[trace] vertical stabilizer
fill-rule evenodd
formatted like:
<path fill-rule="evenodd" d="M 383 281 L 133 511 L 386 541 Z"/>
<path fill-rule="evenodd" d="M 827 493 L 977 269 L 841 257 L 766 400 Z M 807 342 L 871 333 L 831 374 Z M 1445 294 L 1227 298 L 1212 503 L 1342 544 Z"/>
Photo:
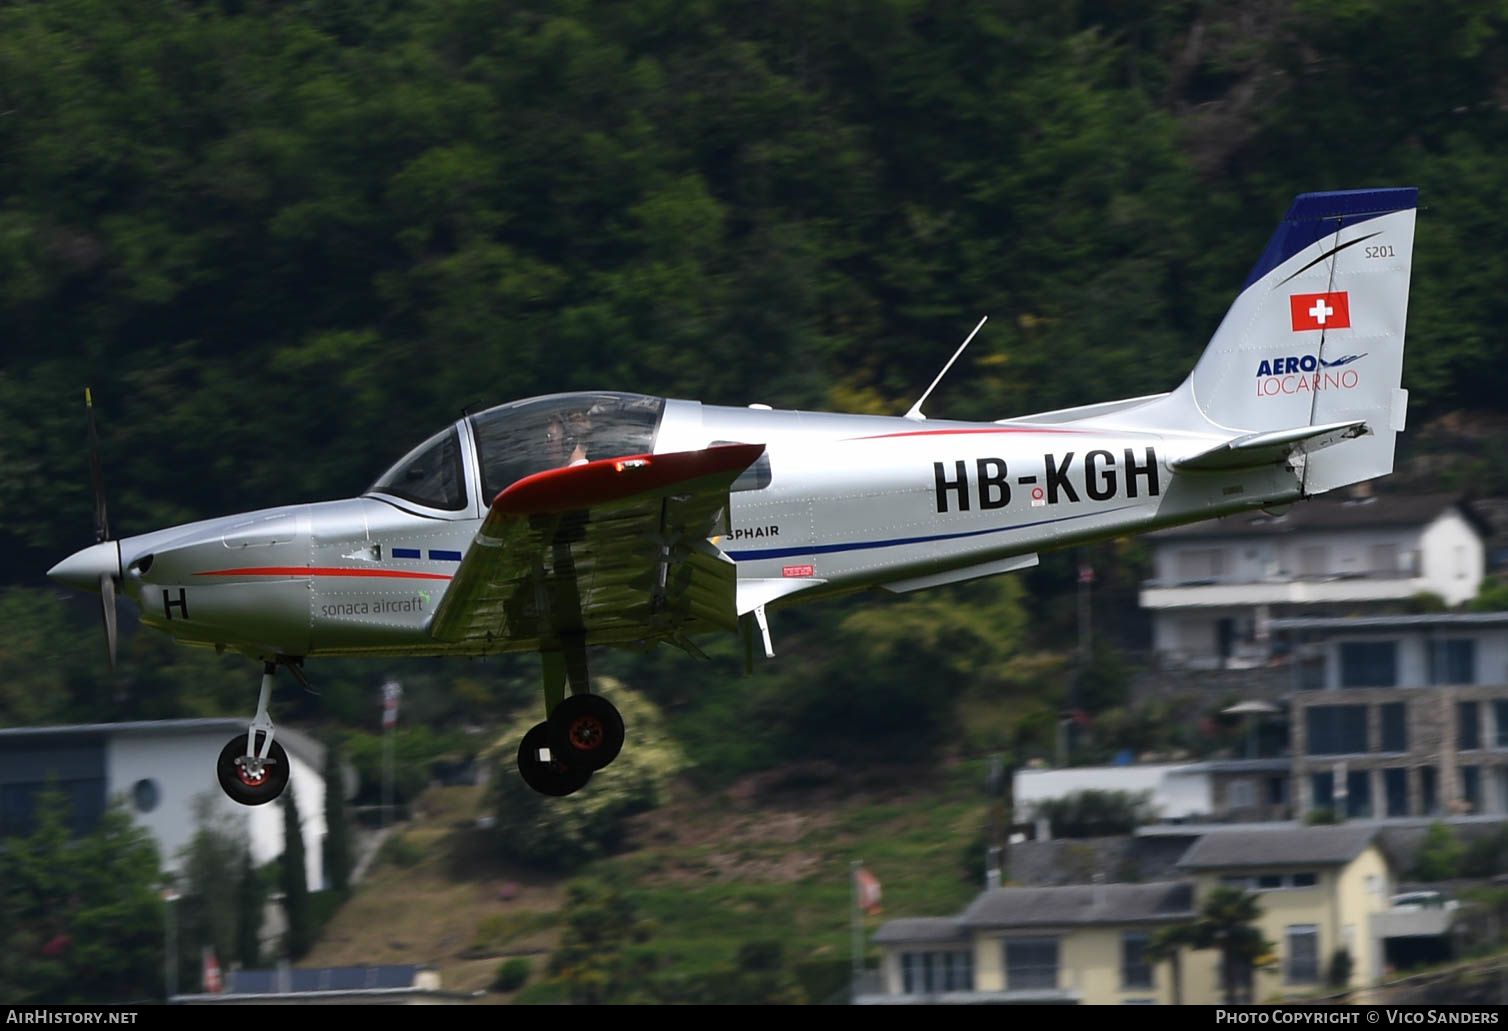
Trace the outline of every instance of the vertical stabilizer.
<path fill-rule="evenodd" d="M 1239 435 L 1365 420 L 1367 433 L 1307 456 L 1304 472 L 1304 493 L 1318 493 L 1392 472 L 1395 434 L 1403 428 L 1406 400 L 1401 377 L 1417 197 L 1414 187 L 1301 194 L 1296 198 L 1186 382 L 1176 392 L 1138 412 L 1138 421 Z"/>

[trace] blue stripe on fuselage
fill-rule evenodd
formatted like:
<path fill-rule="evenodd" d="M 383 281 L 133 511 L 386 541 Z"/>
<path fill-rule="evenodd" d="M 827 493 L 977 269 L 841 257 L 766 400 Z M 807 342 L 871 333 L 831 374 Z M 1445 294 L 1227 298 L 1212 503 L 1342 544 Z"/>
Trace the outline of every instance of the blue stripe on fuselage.
<path fill-rule="evenodd" d="M 1103 510 L 1014 525 L 965 532 L 886 540 L 800 547 L 736 551 L 725 552 L 736 561 L 784 558 L 882 548 L 921 543 L 968 538 L 1108 514 L 1136 506 L 1127 505 Z"/>

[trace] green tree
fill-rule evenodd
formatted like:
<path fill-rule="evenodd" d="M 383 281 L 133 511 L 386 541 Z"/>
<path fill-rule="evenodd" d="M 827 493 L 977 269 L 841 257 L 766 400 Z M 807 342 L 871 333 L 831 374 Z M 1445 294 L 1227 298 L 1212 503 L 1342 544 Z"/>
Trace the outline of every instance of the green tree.
<path fill-rule="evenodd" d="M 1036 816 L 1048 818 L 1054 838 L 1075 838 L 1130 834 L 1139 826 L 1155 821 L 1157 813 L 1152 804 L 1150 791 L 1135 792 L 1086 789 L 1073 792 L 1059 799 L 1046 799 L 1036 804 Z"/>
<path fill-rule="evenodd" d="M 496 745 L 497 766 L 490 789 L 496 817 L 494 838 L 502 855 L 510 860 L 555 869 L 568 869 L 610 851 L 619 842 L 626 817 L 661 805 L 668 800 L 671 782 L 687 761 L 666 729 L 658 709 L 631 690 L 606 678 L 598 678 L 597 688 L 622 712 L 630 742 L 611 765 L 595 774 L 587 788 L 563 798 L 546 798 L 525 785 L 516 768 L 518 746 L 527 730 L 540 720 L 535 712 L 523 716 L 505 731 Z"/>
<path fill-rule="evenodd" d="M 327 741 L 324 767 L 326 836 L 324 840 L 323 866 L 331 888 L 342 895 L 348 891 L 352 866 L 350 824 L 346 801 L 344 768 L 335 734 Z"/>
<path fill-rule="evenodd" d="M 284 895 L 283 904 L 287 920 L 287 928 L 284 950 L 286 956 L 294 960 L 301 959 L 312 945 L 312 918 L 307 882 L 302 825 L 291 780 L 282 796 L 284 819 L 285 848 L 280 861 L 280 883 Z"/>
<path fill-rule="evenodd" d="M 1440 821 L 1435 821 L 1429 827 L 1417 858 L 1414 871 L 1415 878 L 1422 881 L 1437 881 L 1450 879 L 1459 875 L 1461 863 L 1466 850 L 1453 828 Z"/>
<path fill-rule="evenodd" d="M 1189 928 L 1187 940 L 1192 948 L 1200 950 L 1215 949 L 1220 953 L 1220 979 L 1226 1005 L 1250 1004 L 1253 1000 L 1253 981 L 1255 971 L 1271 962 L 1274 946 L 1264 938 L 1255 924 L 1262 914 L 1257 895 L 1235 888 L 1220 887 L 1208 896 L 1197 920 Z"/>
<path fill-rule="evenodd" d="M 640 917 L 633 903 L 617 886 L 600 880 L 580 880 L 569 883 L 563 915 L 565 931 L 546 968 L 549 979 L 566 987 L 571 1002 L 578 1004 L 619 1004 L 654 1001 L 648 984 L 658 961 L 642 947 L 653 936 L 653 923 Z"/>
<path fill-rule="evenodd" d="M 6 839 L 0 853 L 0 995 L 13 1005 L 128 1002 L 158 997 L 161 992 L 165 925 L 158 852 L 152 838 L 133 822 L 121 802 L 112 803 L 91 832 L 75 837 L 69 833 L 67 798 L 51 790 L 37 797 L 35 830 Z"/>
<path fill-rule="evenodd" d="M 262 878 L 254 866 L 249 850 L 243 850 L 237 886 L 237 941 L 236 956 L 244 969 L 256 968 L 260 964 L 261 938 L 265 892 Z"/>
<path fill-rule="evenodd" d="M 176 903 L 179 939 L 179 954 L 183 967 L 192 974 L 180 983 L 198 984 L 199 946 L 209 945 L 223 964 L 228 962 L 240 937 L 237 924 L 241 914 L 236 894 L 225 890 L 229 872 L 237 869 L 239 856 L 245 852 L 245 847 L 236 834 L 234 825 L 227 817 L 216 818 L 218 799 L 204 793 L 195 800 L 196 832 L 181 854 L 181 899 Z"/>

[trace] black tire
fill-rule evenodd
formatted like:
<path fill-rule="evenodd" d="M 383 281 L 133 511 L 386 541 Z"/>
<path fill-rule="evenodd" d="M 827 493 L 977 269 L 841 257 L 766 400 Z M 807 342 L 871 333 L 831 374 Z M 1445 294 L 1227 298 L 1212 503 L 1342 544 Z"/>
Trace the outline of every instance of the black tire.
<path fill-rule="evenodd" d="M 526 733 L 519 746 L 517 763 L 520 774 L 528 786 L 540 794 L 555 797 L 561 797 L 574 793 L 591 780 L 592 771 L 571 767 L 555 758 L 550 743 L 550 725 L 542 721 Z M 550 749 L 551 759 L 547 761 L 540 759 L 540 751 Z"/>
<path fill-rule="evenodd" d="M 247 734 L 243 732 L 229 741 L 221 751 L 216 767 L 217 776 L 222 789 L 232 800 L 247 806 L 263 805 L 278 798 L 288 784 L 291 768 L 284 746 L 274 738 L 263 764 L 261 778 L 247 776 L 244 760 L 246 756 Z M 260 752 L 265 736 L 264 732 L 257 732 L 256 747 Z"/>
<path fill-rule="evenodd" d="M 625 729 L 621 715 L 615 707 L 602 696 L 590 694 L 577 694 L 565 698 L 549 716 L 551 752 L 573 768 L 595 771 L 604 768 L 617 757 L 624 743 Z"/>

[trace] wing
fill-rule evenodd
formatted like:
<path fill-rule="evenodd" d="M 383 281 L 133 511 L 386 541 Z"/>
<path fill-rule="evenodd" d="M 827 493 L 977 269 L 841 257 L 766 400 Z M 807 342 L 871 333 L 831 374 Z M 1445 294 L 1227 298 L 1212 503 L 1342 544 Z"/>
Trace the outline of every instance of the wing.
<path fill-rule="evenodd" d="M 687 452 L 608 459 L 543 472 L 518 481 L 497 495 L 430 623 L 431 636 L 445 642 L 475 642 L 480 650 L 518 650 L 556 645 L 565 636 L 584 635 L 588 644 L 670 640 L 692 630 L 737 628 L 734 563 L 707 540 L 725 519 L 731 483 L 762 454 L 765 446 L 740 444 Z"/>

